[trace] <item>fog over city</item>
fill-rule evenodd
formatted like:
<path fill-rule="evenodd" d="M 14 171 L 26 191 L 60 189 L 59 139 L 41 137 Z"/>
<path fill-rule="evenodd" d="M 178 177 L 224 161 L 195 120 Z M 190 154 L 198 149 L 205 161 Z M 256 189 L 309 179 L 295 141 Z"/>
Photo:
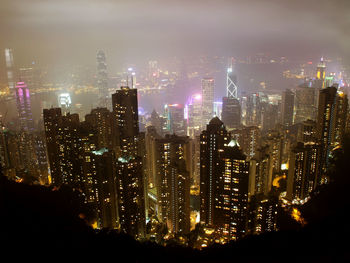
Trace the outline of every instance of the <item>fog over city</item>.
<path fill-rule="evenodd" d="M 348 55 L 347 48 L 350 36 L 349 32 L 350 20 L 348 13 L 350 2 L 346 0 L 329 1 L 325 0 L 281 0 L 260 0 L 240 1 L 236 0 L 200 1 L 171 0 L 165 1 L 152 0 L 148 1 L 107 0 L 95 1 L 91 0 L 63 1 L 27 0 L 2 0 L 0 8 L 0 48 L 12 47 L 16 52 L 17 63 L 28 63 L 34 60 L 46 64 L 66 64 L 74 63 L 91 65 L 95 63 L 93 54 L 102 48 L 108 55 L 108 62 L 111 72 L 121 69 L 121 61 L 130 60 L 135 62 L 176 55 L 182 56 L 201 54 L 239 56 L 257 52 L 266 52 L 279 56 L 288 56 L 313 58 L 321 55 Z"/>

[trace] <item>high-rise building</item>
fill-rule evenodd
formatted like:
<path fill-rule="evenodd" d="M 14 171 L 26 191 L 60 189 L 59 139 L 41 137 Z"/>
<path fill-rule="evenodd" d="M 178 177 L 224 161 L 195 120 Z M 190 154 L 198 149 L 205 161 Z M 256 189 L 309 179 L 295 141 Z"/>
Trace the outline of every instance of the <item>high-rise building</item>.
<path fill-rule="evenodd" d="M 181 104 L 166 104 L 165 107 L 165 115 L 167 119 L 167 128 L 170 133 L 175 134 L 180 136 L 184 136 L 187 134 L 187 130 L 186 123 L 184 117 L 184 106 Z"/>
<path fill-rule="evenodd" d="M 97 54 L 97 88 L 99 93 L 98 96 L 99 102 L 99 106 L 106 107 L 109 105 L 108 100 L 107 100 L 109 96 L 108 87 L 108 79 L 107 70 L 106 57 L 104 51 L 100 50 Z"/>
<path fill-rule="evenodd" d="M 192 95 L 191 99 L 188 105 L 188 121 L 187 119 L 188 125 L 188 130 L 187 135 L 191 137 L 192 138 L 199 135 L 201 131 L 202 127 L 202 95 L 200 94 L 196 94 Z"/>
<path fill-rule="evenodd" d="M 238 99 L 233 97 L 223 97 L 222 114 L 222 120 L 225 125 L 228 129 L 237 128 L 241 126 L 241 107 Z"/>
<path fill-rule="evenodd" d="M 336 146 L 342 143 L 343 141 L 348 112 L 348 99 L 347 95 L 343 92 L 341 91 L 337 91 L 336 103 L 334 123 L 334 130 L 333 134 L 332 141 L 333 146 Z"/>
<path fill-rule="evenodd" d="M 250 159 L 255 156 L 257 150 L 260 144 L 260 129 L 256 126 L 249 126 L 245 127 L 240 128 L 242 129 L 237 129 L 232 132 L 237 138 L 239 144 L 242 150 L 247 157 L 249 159 Z"/>
<path fill-rule="evenodd" d="M 314 87 L 309 83 L 304 83 L 296 87 L 295 94 L 295 98 L 294 102 L 295 108 L 295 112 L 294 123 L 300 123 L 309 119 L 314 120 L 315 120 L 316 116 L 316 104 L 316 92 L 315 87 Z"/>
<path fill-rule="evenodd" d="M 282 94 L 282 124 L 288 126 L 292 125 L 293 124 L 294 110 L 294 94 L 291 90 L 287 89 Z"/>
<path fill-rule="evenodd" d="M 174 135 L 168 135 L 164 138 L 155 139 L 156 156 L 153 161 L 156 165 L 157 181 L 156 180 L 157 196 L 159 204 L 159 212 L 158 216 L 162 222 L 166 223 L 171 233 L 189 233 L 190 229 L 190 175 L 192 164 L 192 155 L 190 139 L 187 137 L 181 137 Z"/>
<path fill-rule="evenodd" d="M 223 122 L 218 118 L 214 117 L 207 126 L 206 130 L 202 131 L 200 138 L 200 214 L 200 221 L 206 225 L 213 227 L 215 226 L 215 212 L 216 198 L 218 198 L 218 194 L 217 183 L 220 177 L 222 178 L 223 165 L 220 160 L 221 156 L 220 154 L 224 151 L 224 147 L 229 143 L 230 136 L 225 127 Z"/>
<path fill-rule="evenodd" d="M 27 86 L 24 82 L 17 82 L 16 87 L 16 100 L 19 119 L 20 125 L 20 129 L 23 131 L 31 133 L 34 131 L 34 125 L 31 108 L 30 92 Z"/>
<path fill-rule="evenodd" d="M 95 199 L 98 216 L 98 228 L 104 228 L 113 229 L 117 227 L 118 218 L 117 199 L 117 187 L 116 174 L 115 157 L 114 153 L 106 148 L 103 148 L 97 151 L 92 151 L 90 155 L 87 156 L 91 157 L 86 159 L 90 164 L 89 168 L 86 172 L 86 177 L 94 182 L 93 188 L 90 189 L 95 196 L 96 200 Z"/>
<path fill-rule="evenodd" d="M 132 156 L 137 157 L 137 150 L 139 130 L 138 117 L 138 108 L 137 93 L 137 89 L 131 89 L 126 86 L 122 86 L 121 89 L 116 91 L 112 96 L 113 111 L 115 124 L 116 136 L 116 141 L 121 151 L 121 155 Z"/>
<path fill-rule="evenodd" d="M 246 232 L 248 197 L 249 162 L 250 161 L 246 161 L 246 157 L 242 152 L 235 140 L 231 140 L 224 148 L 224 151 L 220 154 L 223 167 L 220 178 L 216 178 L 217 182 L 215 191 L 214 218 L 214 222 L 215 228 L 217 228 L 225 241 L 234 240 L 238 239 L 244 236 Z"/>
<path fill-rule="evenodd" d="M 329 87 L 324 89 L 320 90 L 319 96 L 319 100 L 317 120 L 317 128 L 316 126 L 317 134 L 317 139 L 321 144 L 322 150 L 321 165 L 322 169 L 321 172 L 322 174 L 320 178 L 321 180 L 317 183 L 326 183 L 327 179 L 324 176 L 324 174 L 328 165 L 329 156 L 332 146 L 332 140 L 335 128 L 335 120 L 336 116 L 335 111 L 336 111 L 337 91 L 337 87 Z"/>
<path fill-rule="evenodd" d="M 14 66 L 13 52 L 12 49 L 8 48 L 6 48 L 5 51 L 5 57 L 7 74 L 8 86 L 10 90 L 10 91 L 15 89 L 16 74 Z"/>
<path fill-rule="evenodd" d="M 319 174 L 319 164 L 321 152 L 321 146 L 317 143 L 312 142 L 304 143 L 300 142 L 292 149 L 289 164 L 287 184 L 287 198 L 290 200 L 303 200 L 308 197 L 310 193 L 314 190 L 317 185 L 318 178 Z"/>
<path fill-rule="evenodd" d="M 142 165 L 141 157 L 124 156 L 123 157 L 119 157 L 116 166 L 117 195 L 118 203 L 118 210 L 120 227 L 122 231 L 134 237 L 139 238 L 144 237 L 146 220 L 145 217 L 144 184 Z"/>
<path fill-rule="evenodd" d="M 60 168 L 60 163 L 58 157 L 60 149 L 59 150 L 57 138 L 59 129 L 59 123 L 62 116 L 61 108 L 52 108 L 50 109 L 44 109 L 43 112 L 44 124 L 46 140 L 46 145 L 50 170 L 50 179 L 51 183 L 58 186 L 62 184 L 62 180 Z"/>
<path fill-rule="evenodd" d="M 235 73 L 234 74 L 233 62 L 233 58 L 229 59 L 229 65 L 227 69 L 226 82 L 226 96 L 229 98 L 234 98 L 238 99 L 238 92 L 237 81 L 237 77 Z"/>
<path fill-rule="evenodd" d="M 213 78 L 205 78 L 201 80 L 202 96 L 202 113 L 203 127 L 213 118 L 214 114 L 213 110 L 214 98 L 214 89 L 215 83 Z"/>
<path fill-rule="evenodd" d="M 113 119 L 113 113 L 106 108 L 97 108 L 91 110 L 91 113 L 85 116 L 85 121 L 90 124 L 97 133 L 97 149 L 106 148 L 111 150 L 115 148 L 116 143 L 115 132 L 115 127 Z"/>
<path fill-rule="evenodd" d="M 316 76 L 315 83 L 315 87 L 318 91 L 325 88 L 326 70 L 326 65 L 324 60 L 323 57 L 322 57 L 318 65 L 317 66 Z"/>

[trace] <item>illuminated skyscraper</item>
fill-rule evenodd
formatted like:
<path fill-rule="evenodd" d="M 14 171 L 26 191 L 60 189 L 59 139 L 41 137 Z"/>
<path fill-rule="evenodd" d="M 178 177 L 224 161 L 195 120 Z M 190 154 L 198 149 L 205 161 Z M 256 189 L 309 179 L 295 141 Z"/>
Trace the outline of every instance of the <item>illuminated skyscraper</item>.
<path fill-rule="evenodd" d="M 30 133 L 34 131 L 34 123 L 33 121 L 31 107 L 30 92 L 27 86 L 24 82 L 17 82 L 16 87 L 16 97 L 17 107 L 20 124 L 20 129 L 23 131 L 30 132 Z"/>
<path fill-rule="evenodd" d="M 313 142 L 307 143 L 303 143 L 299 142 L 292 150 L 290 159 L 289 164 L 288 174 L 287 189 L 287 198 L 290 200 L 302 200 L 308 197 L 310 193 L 314 190 L 317 184 L 319 174 L 319 165 L 321 152 L 321 148 L 319 144 Z"/>
<path fill-rule="evenodd" d="M 187 135 L 193 138 L 198 135 L 200 134 L 202 127 L 202 98 L 201 94 L 194 94 L 191 98 L 190 102 L 188 105 L 188 131 Z"/>
<path fill-rule="evenodd" d="M 190 175 L 192 160 L 191 144 L 188 137 L 182 137 L 174 135 L 168 135 L 164 138 L 155 139 L 155 151 L 156 155 L 153 161 L 156 167 L 157 179 L 156 186 L 159 205 L 159 219 L 168 225 L 169 230 L 173 233 L 189 233 L 190 229 Z"/>
<path fill-rule="evenodd" d="M 70 113 L 70 108 L 72 103 L 71 98 L 69 93 L 60 93 L 58 97 L 58 107 L 60 107 L 64 115 L 66 115 L 69 111 Z"/>
<path fill-rule="evenodd" d="M 233 97 L 223 97 L 222 112 L 222 120 L 228 129 L 237 128 L 241 126 L 241 107 L 238 99 Z"/>
<path fill-rule="evenodd" d="M 6 48 L 5 51 L 5 57 L 7 74 L 8 86 L 10 90 L 14 90 L 15 86 L 15 81 L 16 79 L 14 66 L 14 62 L 12 49 L 8 48 Z"/>
<path fill-rule="evenodd" d="M 99 101 L 99 105 L 103 107 L 107 107 L 109 105 L 108 100 L 107 100 L 109 96 L 108 87 L 108 82 L 107 69 L 106 58 L 105 54 L 101 49 L 97 54 L 97 88 L 99 93 L 98 96 Z"/>
<path fill-rule="evenodd" d="M 145 225 L 146 221 L 145 217 L 144 184 L 142 165 L 141 157 L 124 156 L 125 157 L 119 157 L 116 166 L 117 195 L 118 201 L 118 210 L 120 227 L 122 231 L 134 237 L 144 237 Z"/>
<path fill-rule="evenodd" d="M 282 124 L 288 126 L 292 125 L 293 124 L 294 106 L 294 94 L 291 90 L 287 89 L 282 94 Z"/>
<path fill-rule="evenodd" d="M 238 92 L 237 81 L 237 77 L 234 72 L 233 65 L 233 58 L 231 58 L 227 69 L 226 82 L 226 87 L 227 97 L 230 98 L 238 98 Z"/>
<path fill-rule="evenodd" d="M 112 95 L 113 113 L 114 114 L 117 145 L 119 146 L 121 151 L 121 155 L 133 156 L 136 157 L 137 155 L 137 148 L 139 132 L 138 112 L 137 89 L 131 89 L 127 86 L 123 86 Z"/>
<path fill-rule="evenodd" d="M 317 66 L 316 78 L 315 83 L 315 87 L 318 89 L 323 89 L 325 88 L 326 70 L 326 65 L 324 61 L 323 56 Z"/>
<path fill-rule="evenodd" d="M 325 172 L 327 168 L 329 159 L 329 155 L 332 147 L 332 141 L 334 130 L 336 114 L 335 113 L 336 109 L 337 87 L 329 87 L 324 89 L 320 90 L 319 96 L 319 100 L 317 122 L 317 139 L 321 144 L 322 150 L 321 165 L 322 169 L 321 172 L 322 174 L 318 183 L 325 183 L 328 181 L 325 177 Z"/>
<path fill-rule="evenodd" d="M 229 143 L 230 137 L 222 121 L 218 118 L 214 117 L 207 126 L 206 130 L 202 131 L 200 138 L 200 198 L 201 202 L 200 207 L 200 219 L 202 223 L 211 226 L 215 226 L 215 211 L 216 199 L 218 194 L 217 189 L 217 183 L 222 175 L 223 166 L 220 160 L 220 153 L 224 151 L 224 147 Z"/>
<path fill-rule="evenodd" d="M 166 104 L 165 107 L 165 115 L 167 119 L 167 123 L 168 131 L 171 133 L 175 133 L 175 134 L 180 136 L 184 136 L 187 134 L 187 130 L 186 123 L 184 119 L 184 106 L 181 104 Z"/>
<path fill-rule="evenodd" d="M 214 115 L 213 111 L 214 95 L 214 79 L 212 78 L 205 78 L 201 80 L 202 96 L 202 113 L 203 127 L 205 127 L 213 117 Z"/>
<path fill-rule="evenodd" d="M 300 123 L 309 119 L 314 120 L 315 120 L 316 116 L 317 109 L 316 105 L 316 92 L 315 88 L 310 84 L 312 83 L 304 83 L 296 87 L 295 94 L 295 98 L 294 102 L 295 108 L 295 113 L 294 122 L 295 124 Z"/>

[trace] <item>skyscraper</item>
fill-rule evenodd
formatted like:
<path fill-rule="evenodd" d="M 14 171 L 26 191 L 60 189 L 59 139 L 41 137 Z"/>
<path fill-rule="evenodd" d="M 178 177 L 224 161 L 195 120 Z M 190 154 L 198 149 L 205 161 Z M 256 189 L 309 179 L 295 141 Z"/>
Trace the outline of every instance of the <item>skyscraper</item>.
<path fill-rule="evenodd" d="M 105 54 L 101 49 L 97 54 L 97 88 L 99 93 L 98 96 L 99 102 L 99 106 L 105 107 L 109 106 L 107 98 L 109 97 L 108 88 L 108 82 L 107 69 L 106 58 Z"/>
<path fill-rule="evenodd" d="M 119 157 L 117 162 L 116 169 L 118 208 L 120 226 L 122 231 L 134 237 L 139 238 L 144 236 L 145 226 L 146 221 L 145 217 L 144 184 L 142 165 L 141 158 L 139 157 L 125 156 L 123 157 Z"/>
<path fill-rule="evenodd" d="M 226 96 L 229 98 L 238 98 L 238 92 L 237 81 L 237 77 L 234 72 L 233 65 L 233 59 L 232 57 L 229 61 L 229 65 L 227 69 L 226 82 Z"/>
<path fill-rule="evenodd" d="M 290 200 L 303 200 L 308 197 L 310 193 L 314 190 L 317 185 L 318 178 L 319 174 L 319 164 L 321 152 L 321 148 L 319 144 L 313 142 L 305 143 L 299 142 L 292 150 L 290 159 L 289 163 L 287 187 L 287 198 Z"/>
<path fill-rule="evenodd" d="M 206 130 L 202 131 L 200 138 L 200 198 L 201 202 L 200 207 L 200 219 L 202 223 L 211 226 L 215 226 L 215 207 L 217 195 L 217 181 L 222 175 L 222 163 L 220 160 L 220 153 L 224 150 L 224 146 L 229 143 L 230 137 L 222 121 L 218 118 L 214 117 L 207 126 Z"/>
<path fill-rule="evenodd" d="M 293 124 L 294 110 L 294 94 L 291 90 L 287 89 L 282 94 L 282 124 L 288 126 L 292 125 Z"/>
<path fill-rule="evenodd" d="M 15 87 L 16 76 L 15 75 L 14 62 L 12 49 L 8 48 L 6 48 L 5 51 L 5 57 L 7 74 L 8 86 L 11 92 Z"/>
<path fill-rule="evenodd" d="M 214 115 L 213 111 L 214 97 L 214 79 L 212 78 L 205 78 L 201 80 L 202 96 L 202 112 L 203 128 L 211 120 Z"/>
<path fill-rule="evenodd" d="M 295 94 L 295 98 L 294 102 L 295 108 L 295 113 L 294 122 L 295 124 L 300 123 L 309 119 L 314 120 L 315 120 L 316 116 L 317 109 L 316 106 L 316 92 L 315 87 L 312 86 L 311 83 L 304 83 L 296 87 Z"/>
<path fill-rule="evenodd" d="M 334 131 L 335 121 L 336 100 L 337 96 L 337 87 L 329 87 L 324 89 L 320 90 L 319 96 L 319 100 L 317 120 L 317 128 L 316 126 L 317 134 L 317 138 L 320 143 L 322 148 L 321 167 L 322 167 L 321 172 L 322 174 L 318 183 L 326 183 L 327 179 L 324 176 L 326 169 L 328 165 L 329 156 L 331 149 L 333 135 Z"/>
<path fill-rule="evenodd" d="M 34 131 L 34 123 L 33 121 L 31 107 L 30 92 L 27 86 L 24 82 L 17 82 L 16 87 L 16 97 L 17 107 L 20 124 L 20 129 L 23 131 L 31 133 Z"/>
<path fill-rule="evenodd" d="M 175 233 L 189 233 L 190 229 L 190 174 L 192 162 L 192 154 L 190 141 L 188 137 L 182 137 L 174 135 L 165 135 L 167 137 L 155 139 L 156 156 L 153 161 L 155 163 L 157 176 L 156 186 L 159 205 L 159 215 L 160 220 L 168 225 L 170 232 Z"/>
<path fill-rule="evenodd" d="M 132 156 L 137 157 L 137 148 L 139 131 L 138 114 L 137 89 L 131 89 L 126 86 L 122 86 L 120 90 L 118 90 L 112 95 L 112 99 L 113 111 L 115 121 L 116 135 L 117 144 L 120 148 L 122 155 Z"/>
<path fill-rule="evenodd" d="M 225 125 L 228 129 L 237 128 L 241 126 L 241 107 L 238 99 L 233 97 L 223 97 L 222 114 L 222 120 Z"/>

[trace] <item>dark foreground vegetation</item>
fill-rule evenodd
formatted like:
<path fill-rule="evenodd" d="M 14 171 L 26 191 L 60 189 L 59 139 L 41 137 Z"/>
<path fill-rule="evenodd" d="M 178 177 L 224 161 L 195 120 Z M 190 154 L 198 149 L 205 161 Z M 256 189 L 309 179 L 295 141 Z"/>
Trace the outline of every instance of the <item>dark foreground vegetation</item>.
<path fill-rule="evenodd" d="M 114 262 L 350 262 L 349 240 L 350 236 L 350 221 L 348 216 L 350 209 L 350 174 L 349 170 L 350 160 L 350 140 L 346 140 L 342 149 L 336 150 L 329 173 L 332 182 L 320 188 L 314 193 L 310 201 L 300 208 L 302 216 L 308 224 L 302 226 L 287 220 L 281 226 L 278 232 L 264 234 L 257 236 L 249 236 L 237 242 L 233 242 L 226 245 L 215 245 L 200 251 L 177 245 L 162 246 L 149 242 L 139 242 L 128 236 L 114 231 L 95 231 L 89 225 L 92 219 L 81 203 L 77 195 L 69 189 L 63 187 L 57 190 L 46 187 L 13 182 L 2 176 L 0 178 L 0 236 L 1 244 L 0 251 L 3 259 L 8 255 L 14 260 L 19 257 L 23 257 L 28 260 L 33 259 L 51 261 L 60 258 L 66 261 L 78 257 L 80 262 L 98 257 L 98 263 L 107 260 Z"/>

